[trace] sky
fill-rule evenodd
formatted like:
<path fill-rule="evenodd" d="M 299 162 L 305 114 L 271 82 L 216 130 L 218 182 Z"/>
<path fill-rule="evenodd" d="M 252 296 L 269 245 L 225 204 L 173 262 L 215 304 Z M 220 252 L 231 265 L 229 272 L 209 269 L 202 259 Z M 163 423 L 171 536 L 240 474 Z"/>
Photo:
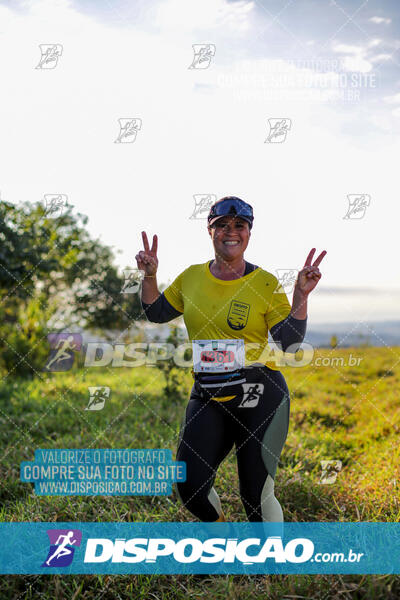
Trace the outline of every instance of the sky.
<path fill-rule="evenodd" d="M 193 218 L 196 197 L 236 195 L 253 205 L 255 221 L 245 259 L 276 275 L 278 269 L 300 269 L 311 247 L 328 252 L 320 266 L 322 278 L 309 300 L 309 322 L 400 319 L 400 284 L 397 260 L 399 229 L 398 175 L 400 118 L 400 3 L 390 0 L 361 1 L 349 0 L 256 0 L 75 1 L 69 0 L 24 1 L 0 2 L 0 66 L 2 110 L 0 114 L 0 198 L 16 204 L 25 200 L 45 202 L 45 195 L 62 194 L 75 211 L 88 215 L 90 233 L 118 251 L 116 262 L 121 268 L 136 267 L 135 254 L 142 248 L 141 231 L 159 235 L 159 283 L 169 284 L 186 266 L 213 258 L 213 250 L 204 218 Z M 120 138 L 122 120 L 137 119 L 137 137 Z M 43 61 L 44 45 L 54 45 L 59 54 L 48 69 Z M 196 62 L 194 45 L 210 45 L 211 57 L 202 63 Z"/>

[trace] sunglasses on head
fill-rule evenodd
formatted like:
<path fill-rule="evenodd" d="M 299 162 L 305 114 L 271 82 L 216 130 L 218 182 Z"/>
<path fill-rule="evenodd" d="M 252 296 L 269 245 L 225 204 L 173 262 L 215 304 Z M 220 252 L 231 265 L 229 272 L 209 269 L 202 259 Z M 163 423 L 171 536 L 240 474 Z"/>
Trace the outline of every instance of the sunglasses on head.
<path fill-rule="evenodd" d="M 217 203 L 211 207 L 210 214 L 209 212 L 208 220 L 212 219 L 219 216 L 229 216 L 231 215 L 247 217 L 253 217 L 253 211 L 252 207 L 248 204 L 239 199 L 233 198 L 235 199 L 227 199 Z"/>

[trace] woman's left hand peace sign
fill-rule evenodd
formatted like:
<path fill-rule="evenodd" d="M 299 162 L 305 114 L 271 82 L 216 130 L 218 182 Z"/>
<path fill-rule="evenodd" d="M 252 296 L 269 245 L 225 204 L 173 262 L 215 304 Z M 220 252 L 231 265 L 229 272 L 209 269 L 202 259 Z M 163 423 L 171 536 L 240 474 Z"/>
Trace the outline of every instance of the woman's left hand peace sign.
<path fill-rule="evenodd" d="M 308 255 L 303 268 L 301 271 L 299 271 L 296 283 L 295 288 L 303 294 L 307 296 L 316 286 L 321 278 L 321 274 L 318 268 L 319 265 L 327 253 L 325 250 L 317 257 L 313 264 L 311 262 L 316 249 L 312 248 Z"/>

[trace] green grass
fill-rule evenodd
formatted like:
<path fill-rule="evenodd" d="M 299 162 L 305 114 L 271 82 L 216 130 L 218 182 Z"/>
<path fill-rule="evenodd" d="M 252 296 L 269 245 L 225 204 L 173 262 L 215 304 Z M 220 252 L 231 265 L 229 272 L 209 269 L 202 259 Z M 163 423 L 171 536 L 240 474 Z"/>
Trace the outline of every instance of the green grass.
<path fill-rule="evenodd" d="M 2 453 L 0 477 L 1 521 L 195 521 L 174 494 L 168 497 L 36 497 L 33 485 L 19 482 L 19 462 L 33 460 L 36 448 L 169 448 L 175 454 L 180 425 L 192 383 L 190 372 L 181 372 L 183 392 L 170 400 L 163 395 L 164 375 L 156 368 L 120 369 L 91 369 L 45 375 L 32 381 L 4 381 L 0 386 L 0 430 Z M 344 350 L 319 350 L 314 357 L 363 357 L 360 366 L 312 366 L 282 369 L 291 393 L 291 416 L 289 432 L 276 477 L 276 495 L 283 508 L 285 521 L 399 521 L 400 452 L 399 447 L 400 406 L 398 398 L 400 379 L 400 348 L 353 348 Z M 210 599 L 355 598 L 400 598 L 400 576 L 340 576 L 336 575 L 268 576 L 231 575 L 155 576 L 40 576 L 27 576 L 3 576 L 0 585 L 0 598 L 84 599 L 133 598 L 154 599 L 206 598 Z M 245 521 L 246 517 L 240 498 L 235 458 L 233 451 L 220 467 L 215 484 L 228 520 Z M 112 397 L 101 411 L 84 411 L 89 397 L 88 385 L 109 385 Z M 343 466 L 334 484 L 321 485 L 321 460 L 340 460 Z"/>

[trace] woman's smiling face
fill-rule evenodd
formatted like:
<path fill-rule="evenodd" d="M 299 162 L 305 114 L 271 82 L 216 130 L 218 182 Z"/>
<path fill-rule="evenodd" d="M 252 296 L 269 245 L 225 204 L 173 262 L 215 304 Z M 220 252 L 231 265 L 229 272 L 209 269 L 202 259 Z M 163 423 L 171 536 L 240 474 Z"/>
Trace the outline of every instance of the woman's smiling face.
<path fill-rule="evenodd" d="M 225 216 L 219 218 L 208 230 L 213 242 L 214 248 L 216 253 L 223 258 L 228 259 L 238 258 L 243 254 L 247 247 L 251 233 L 248 222 L 240 217 L 229 216 Z"/>

